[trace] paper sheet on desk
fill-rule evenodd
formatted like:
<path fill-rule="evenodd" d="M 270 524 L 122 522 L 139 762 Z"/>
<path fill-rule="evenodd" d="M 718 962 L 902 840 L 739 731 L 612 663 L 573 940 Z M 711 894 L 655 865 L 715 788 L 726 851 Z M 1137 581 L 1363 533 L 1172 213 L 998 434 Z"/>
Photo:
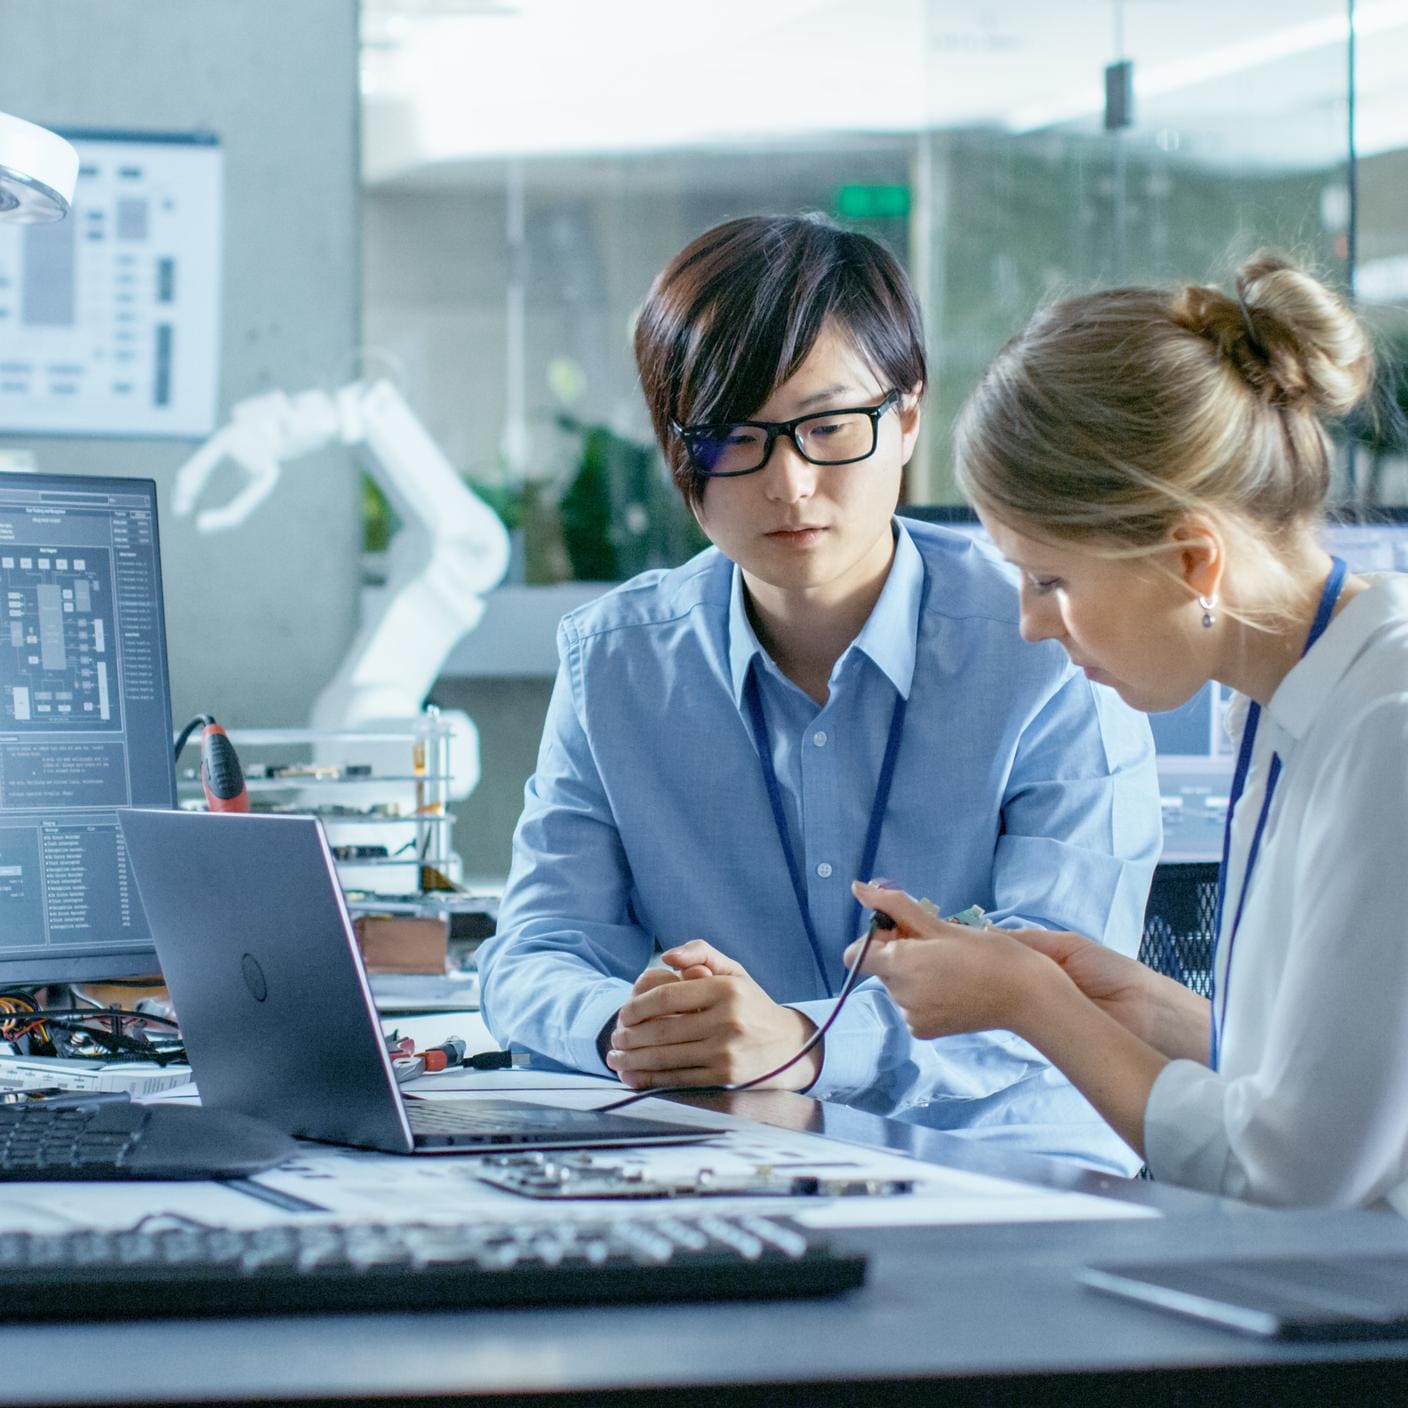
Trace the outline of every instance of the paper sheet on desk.
<path fill-rule="evenodd" d="M 900 1155 L 803 1133 L 791 1132 L 728 1115 L 666 1102 L 644 1102 L 634 1108 L 658 1118 L 684 1119 L 730 1126 L 726 1139 L 672 1150 L 635 1151 L 642 1161 L 681 1156 L 694 1160 L 688 1167 L 700 1168 L 705 1155 L 719 1148 L 761 1164 L 798 1173 L 844 1173 L 859 1178 L 916 1180 L 916 1190 L 911 1194 L 788 1200 L 787 1213 L 812 1227 L 831 1227 L 1118 1219 L 1161 1216 L 1154 1208 L 1088 1194 L 1052 1189 L 988 1175 L 953 1169 Z M 592 1102 L 577 1095 L 561 1101 L 580 1107 Z"/>
<path fill-rule="evenodd" d="M 747 1175 L 764 1168 L 777 1172 L 916 1181 L 913 1194 L 832 1198 L 673 1198 L 668 1200 L 530 1200 L 480 1182 L 481 1158 L 472 1155 L 413 1158 L 310 1144 L 290 1163 L 257 1175 L 252 1183 L 289 1201 L 283 1210 L 217 1184 L 11 1185 L 9 1200 L 0 1194 L 0 1227 L 35 1225 L 35 1218 L 60 1218 L 59 1225 L 124 1226 L 158 1210 L 240 1228 L 315 1219 L 459 1221 L 477 1218 L 608 1217 L 719 1208 L 785 1212 L 816 1228 L 1111 1219 L 1158 1216 L 1154 1209 L 1091 1195 L 1055 1190 L 932 1164 L 897 1154 L 669 1102 L 645 1101 L 635 1108 L 643 1115 L 724 1129 L 724 1133 L 699 1144 L 596 1151 L 595 1159 L 660 1180 L 678 1180 L 707 1167 L 720 1176 Z M 479 1074 L 471 1091 L 460 1085 L 471 1073 L 425 1078 L 406 1087 L 466 1099 L 509 1092 L 534 1103 L 587 1108 L 620 1094 L 618 1083 L 592 1077 L 511 1071 Z M 572 1085 L 538 1085 L 537 1080 L 570 1081 Z M 447 1091 L 437 1080 L 454 1081 L 457 1088 Z"/>
<path fill-rule="evenodd" d="M 641 1102 L 641 1115 L 725 1128 L 723 1135 L 698 1144 L 596 1152 L 596 1159 L 658 1180 L 679 1179 L 707 1167 L 720 1176 L 746 1175 L 764 1167 L 777 1172 L 916 1181 L 916 1192 L 882 1197 L 727 1199 L 730 1208 L 746 1201 L 749 1206 L 787 1212 L 816 1227 L 948 1224 L 1141 1218 L 1159 1215 L 1155 1209 L 1093 1195 L 1051 1189 L 928 1163 L 895 1153 L 788 1130 L 721 1113 L 668 1102 Z M 666 1206 L 661 1202 L 536 1202 L 515 1198 L 513 1204 L 527 1215 L 570 1215 L 616 1215 Z M 602 1102 L 602 1093 L 620 1092 L 617 1083 L 577 1077 L 584 1084 L 595 1081 L 596 1088 L 519 1090 L 526 1101 L 583 1108 Z M 438 1186 L 443 1179 L 468 1180 L 477 1191 L 476 1159 L 420 1160 L 434 1166 Z M 720 1204 L 718 1199 L 669 1199 L 669 1207 L 683 1212 Z M 387 1194 L 381 1189 L 370 1196 L 373 1205 Z M 430 1194 L 428 1170 L 427 1185 L 417 1199 Z M 474 1098 L 455 1091 L 449 1098 Z M 496 1083 L 495 1094 L 510 1087 Z M 417 1084 L 432 1087 L 433 1077 Z M 461 1206 L 458 1196 L 449 1206 Z"/>
<path fill-rule="evenodd" d="M 259 1176 L 259 1182 L 348 1218 L 383 1218 L 394 1204 L 413 1207 L 417 1218 L 434 1221 L 490 1216 L 525 1218 L 638 1216 L 652 1212 L 697 1212 L 726 1205 L 733 1210 L 784 1212 L 816 1228 L 1113 1219 L 1158 1216 L 1154 1209 L 1089 1195 L 1042 1188 L 924 1163 L 895 1154 L 747 1125 L 705 1144 L 597 1151 L 596 1160 L 667 1181 L 681 1179 L 706 1168 L 723 1177 L 753 1173 L 761 1167 L 789 1173 L 917 1180 L 916 1192 L 879 1197 L 855 1196 L 828 1199 L 767 1197 L 677 1198 L 654 1200 L 530 1200 L 479 1183 L 479 1159 L 472 1157 L 379 1160 L 347 1151 L 321 1151 Z"/>

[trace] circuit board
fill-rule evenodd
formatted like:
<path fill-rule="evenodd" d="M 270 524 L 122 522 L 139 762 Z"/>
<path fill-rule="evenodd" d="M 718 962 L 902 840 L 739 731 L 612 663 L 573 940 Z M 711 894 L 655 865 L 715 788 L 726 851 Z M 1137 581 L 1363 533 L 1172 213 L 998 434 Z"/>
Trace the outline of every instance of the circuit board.
<path fill-rule="evenodd" d="M 669 1177 L 652 1177 L 639 1166 L 608 1161 L 588 1153 L 567 1154 L 527 1153 L 487 1156 L 481 1160 L 477 1178 L 490 1185 L 534 1199 L 658 1199 L 722 1196 L 836 1197 L 897 1195 L 913 1192 L 914 1180 L 845 1175 L 798 1174 L 760 1164 L 745 1172 L 720 1172 L 707 1168 Z"/>

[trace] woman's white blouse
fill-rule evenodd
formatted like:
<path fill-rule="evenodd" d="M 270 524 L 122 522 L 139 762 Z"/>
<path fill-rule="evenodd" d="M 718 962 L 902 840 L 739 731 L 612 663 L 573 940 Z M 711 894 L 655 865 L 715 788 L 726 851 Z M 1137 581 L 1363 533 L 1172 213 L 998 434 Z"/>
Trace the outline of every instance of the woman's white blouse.
<path fill-rule="evenodd" d="M 1262 713 L 1244 794 L 1236 810 L 1217 964 L 1215 1017 L 1222 1019 L 1220 1071 L 1188 1059 L 1170 1062 L 1154 1084 L 1145 1114 L 1146 1158 L 1160 1180 L 1274 1204 L 1366 1205 L 1388 1199 L 1408 1215 L 1408 575 L 1380 577 L 1342 609 L 1310 652 L 1289 672 Z M 1274 749 L 1283 765 L 1230 960 L 1227 942 Z"/>

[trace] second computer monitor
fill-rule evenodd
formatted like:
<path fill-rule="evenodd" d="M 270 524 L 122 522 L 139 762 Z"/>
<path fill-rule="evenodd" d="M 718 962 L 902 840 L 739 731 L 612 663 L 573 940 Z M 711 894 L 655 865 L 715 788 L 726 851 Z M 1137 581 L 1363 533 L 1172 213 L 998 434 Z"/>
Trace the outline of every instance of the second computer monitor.
<path fill-rule="evenodd" d="M 151 480 L 0 473 L 0 865 L 0 984 L 33 985 L 155 973 L 156 955 L 116 821 L 118 807 L 174 807 L 175 781 L 155 489 Z"/>

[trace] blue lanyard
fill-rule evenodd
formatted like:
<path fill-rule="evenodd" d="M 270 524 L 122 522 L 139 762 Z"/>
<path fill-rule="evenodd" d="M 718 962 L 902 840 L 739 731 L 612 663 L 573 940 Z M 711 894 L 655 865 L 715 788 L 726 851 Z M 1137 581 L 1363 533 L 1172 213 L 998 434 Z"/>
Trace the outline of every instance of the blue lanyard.
<path fill-rule="evenodd" d="M 770 737 L 762 706 L 755 665 L 745 685 L 745 700 L 778 837 L 782 848 L 804 929 L 827 994 L 834 994 L 825 959 L 813 920 L 799 860 L 794 850 L 774 764 Z M 908 699 L 902 694 L 897 694 L 866 834 L 858 878 L 870 879 L 873 873 L 904 727 Z M 926 569 L 919 605 L 916 638 L 921 630 L 929 587 L 929 575 Z M 853 900 L 852 934 L 859 932 L 861 907 L 859 900 Z"/>
<path fill-rule="evenodd" d="M 1282 770 L 1282 759 L 1273 752 L 1263 801 L 1254 830 L 1231 928 L 1227 940 L 1226 980 L 1223 985 L 1220 1020 L 1217 1005 L 1217 952 L 1215 948 L 1211 978 L 1210 1066 L 1215 1072 L 1219 1067 L 1223 1032 L 1225 1028 L 1232 959 L 1235 942 L 1272 801 Z M 1233 779 L 1225 826 L 1214 922 L 1215 943 L 1220 947 L 1222 922 L 1229 863 L 1231 837 L 1235 810 L 1244 790 L 1261 711 L 1254 700 L 1249 706 Z M 1346 562 L 1335 556 L 1316 613 L 1301 655 L 1303 659 L 1328 626 L 1346 576 Z"/>

